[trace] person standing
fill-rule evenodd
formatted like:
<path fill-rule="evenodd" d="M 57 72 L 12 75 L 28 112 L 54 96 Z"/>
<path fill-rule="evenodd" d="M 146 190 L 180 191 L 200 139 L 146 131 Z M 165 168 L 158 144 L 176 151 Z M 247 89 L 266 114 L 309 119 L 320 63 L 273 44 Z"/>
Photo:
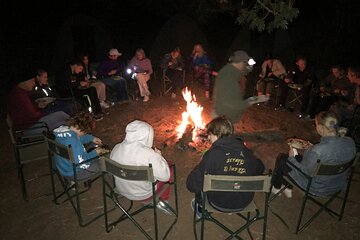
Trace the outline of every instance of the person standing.
<path fill-rule="evenodd" d="M 229 59 L 229 63 L 222 68 L 219 72 L 217 77 L 216 77 L 214 89 L 214 99 L 215 101 L 214 106 L 214 110 L 213 115 L 218 116 L 223 115 L 230 119 L 232 123 L 236 123 L 240 119 L 241 115 L 245 108 L 251 105 L 252 103 L 247 101 L 243 98 L 245 90 L 246 84 L 246 75 L 252 70 L 252 66 L 256 63 L 252 58 L 251 59 L 245 51 L 239 50 L 234 52 L 232 56 Z"/>
<path fill-rule="evenodd" d="M 150 77 L 153 72 L 151 61 L 148 57 L 147 59 L 143 49 L 139 48 L 138 50 L 137 48 L 135 55 L 131 60 L 129 64 L 129 68 L 133 70 L 136 74 L 135 75 L 139 88 L 140 92 L 140 96 L 143 97 L 143 101 L 145 102 L 149 101 L 149 95 L 151 94 L 147 83 L 149 81 Z"/>

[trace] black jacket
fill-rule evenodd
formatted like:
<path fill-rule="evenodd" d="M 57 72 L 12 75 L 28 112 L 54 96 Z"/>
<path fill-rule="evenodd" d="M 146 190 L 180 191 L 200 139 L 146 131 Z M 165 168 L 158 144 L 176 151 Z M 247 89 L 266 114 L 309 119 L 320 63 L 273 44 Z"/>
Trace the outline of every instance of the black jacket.
<path fill-rule="evenodd" d="M 238 137 L 232 136 L 230 137 L 223 137 L 214 142 L 211 147 L 203 156 L 202 160 L 189 175 L 187 179 L 187 187 L 189 191 L 197 193 L 201 191 L 203 187 L 203 181 L 205 173 L 216 175 L 224 175 L 247 176 L 261 175 L 264 171 L 264 164 L 258 159 L 257 159 L 249 149 L 245 147 L 244 142 Z M 210 192 L 207 194 L 209 202 L 218 207 L 229 209 L 240 209 L 246 207 L 252 200 L 254 196 L 254 193 L 249 193 L 245 192 L 239 193 L 217 192 Z"/>

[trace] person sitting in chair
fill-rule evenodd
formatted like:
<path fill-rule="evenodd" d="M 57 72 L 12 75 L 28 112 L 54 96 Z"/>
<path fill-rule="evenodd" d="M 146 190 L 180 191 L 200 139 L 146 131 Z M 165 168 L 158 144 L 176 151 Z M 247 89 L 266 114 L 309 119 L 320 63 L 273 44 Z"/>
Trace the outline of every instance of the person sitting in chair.
<path fill-rule="evenodd" d="M 259 79 L 257 83 L 257 88 L 258 96 L 263 95 L 265 91 L 266 96 L 270 97 L 273 92 L 274 86 L 275 85 L 279 84 L 284 79 L 286 75 L 286 70 L 281 61 L 275 58 L 270 54 L 268 54 L 265 59 L 262 65 L 262 69 L 260 74 L 259 75 Z"/>
<path fill-rule="evenodd" d="M 170 170 L 168 162 L 163 157 L 158 149 L 153 148 L 154 132 L 153 128 L 146 122 L 138 120 L 134 120 L 126 126 L 126 135 L 124 141 L 116 145 L 112 150 L 110 156 L 111 159 L 121 164 L 137 166 L 147 166 L 152 163 L 154 177 L 158 182 L 156 186 L 156 192 L 160 192 L 165 182 L 166 182 L 172 179 L 172 171 Z M 149 182 L 135 181 L 128 181 L 115 177 L 115 184 L 118 192 L 122 195 L 131 200 L 141 201 L 146 200 L 152 197 L 152 187 Z M 168 201 L 170 192 L 170 188 L 166 188 L 160 197 L 164 201 Z M 159 209 L 167 213 L 171 212 L 163 202 L 159 202 L 157 206 Z"/>
<path fill-rule="evenodd" d="M 172 84 L 172 92 L 171 96 L 172 98 L 176 98 L 176 96 L 183 87 L 183 72 L 185 64 L 181 55 L 180 47 L 176 47 L 172 52 L 165 54 L 165 55 L 162 60 L 161 66 L 165 72 L 165 75 L 171 80 Z"/>
<path fill-rule="evenodd" d="M 48 130 L 52 131 L 54 129 L 65 123 L 70 116 L 63 111 L 47 112 L 42 112 L 38 105 L 33 102 L 31 96 L 31 92 L 35 85 L 35 77 L 27 80 L 20 80 L 12 89 L 8 94 L 6 103 L 8 112 L 11 119 L 15 127 L 28 128 L 34 127 L 40 123 L 46 123 Z M 40 133 L 46 129 L 35 129 L 29 130 L 27 134 L 34 133 Z"/>
<path fill-rule="evenodd" d="M 194 81 L 204 80 L 203 81 L 203 83 L 205 91 L 205 96 L 206 98 L 210 98 L 210 92 L 212 68 L 214 64 L 212 60 L 209 58 L 202 45 L 200 44 L 195 44 L 193 48 L 192 55 L 191 54 L 194 79 Z"/>
<path fill-rule="evenodd" d="M 101 139 L 94 137 L 91 133 L 95 127 L 95 123 L 90 113 L 84 112 L 79 112 L 74 116 L 70 118 L 67 124 L 54 129 L 53 133 L 55 136 L 55 141 L 61 144 L 66 146 L 71 145 L 75 162 L 77 164 L 90 159 L 95 158 L 99 155 L 107 152 L 106 148 L 98 147 L 89 152 L 85 149 L 84 144 L 93 143 L 91 144 L 102 145 Z M 80 165 L 76 170 L 77 180 L 85 179 L 100 172 L 98 160 L 90 161 Z M 70 178 L 74 176 L 73 167 L 71 162 L 55 154 L 55 159 L 57 168 L 62 176 Z"/>
<path fill-rule="evenodd" d="M 143 97 L 143 101 L 145 102 L 149 101 L 150 91 L 147 83 L 150 79 L 150 77 L 153 72 L 151 61 L 149 58 L 147 58 L 143 49 L 139 48 L 138 50 L 137 48 L 135 55 L 131 60 L 128 66 L 135 74 L 135 78 L 137 81 L 140 93 L 140 96 Z"/>
<path fill-rule="evenodd" d="M 291 169 L 285 162 L 289 161 L 294 164 L 304 172 L 310 174 L 313 172 L 318 160 L 326 164 L 339 164 L 349 162 L 355 157 L 356 149 L 353 139 L 345 136 L 346 132 L 346 129 L 338 126 L 338 121 L 334 112 L 328 111 L 324 111 L 317 114 L 315 120 L 316 130 L 321 137 L 321 139 L 319 143 L 312 146 L 306 150 L 303 155 L 297 155 L 297 151 L 292 148 L 290 148 L 288 155 L 283 153 L 279 154 L 276 161 L 273 178 L 272 179 L 273 186 L 272 191 L 275 194 L 279 192 L 283 185 L 287 184 L 283 179 L 284 175 L 288 176 L 295 181 L 300 188 L 305 189 L 308 182 L 304 175 L 295 169 Z M 317 196 L 326 196 L 334 193 L 344 188 L 347 181 L 347 172 L 334 176 L 319 176 L 314 178 L 310 187 L 310 193 Z M 290 198 L 292 195 L 291 186 L 284 191 L 286 196 Z"/>
<path fill-rule="evenodd" d="M 264 164 L 258 159 L 252 153 L 244 144 L 243 140 L 238 137 L 233 135 L 234 131 L 233 125 L 229 120 L 222 116 L 212 120 L 206 127 L 208 135 L 208 139 L 212 144 L 211 148 L 204 154 L 201 161 L 191 172 L 188 176 L 186 184 L 189 191 L 196 193 L 196 200 L 200 202 L 201 198 L 200 192 L 203 188 L 203 181 L 205 173 L 216 175 L 249 176 L 261 175 L 264 171 Z M 211 206 L 220 211 L 224 212 L 229 211 L 240 210 L 247 206 L 254 198 L 254 194 L 245 192 L 239 193 L 209 192 L 207 194 L 207 198 Z M 198 218 L 201 213 L 199 207 L 194 206 L 200 203 L 194 200 L 193 198 L 192 203 L 193 210 L 196 208 Z"/>

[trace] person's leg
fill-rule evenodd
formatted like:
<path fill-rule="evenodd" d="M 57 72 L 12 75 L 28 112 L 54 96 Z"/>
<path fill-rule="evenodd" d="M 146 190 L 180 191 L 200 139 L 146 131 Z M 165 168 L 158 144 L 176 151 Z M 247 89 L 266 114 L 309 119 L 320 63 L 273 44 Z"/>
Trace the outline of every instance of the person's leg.
<path fill-rule="evenodd" d="M 289 91 L 289 87 L 282 81 L 279 84 L 279 89 L 280 87 L 279 92 L 280 90 L 279 95 L 279 104 L 283 106 L 285 106 Z"/>
<path fill-rule="evenodd" d="M 283 176 L 289 174 L 287 173 L 291 170 L 286 163 L 288 156 L 287 154 L 281 153 L 277 157 L 274 170 L 274 173 L 272 177 L 272 183 L 275 189 L 280 189 L 284 182 L 283 181 Z"/>
<path fill-rule="evenodd" d="M 165 201 L 168 201 L 170 193 L 170 189 L 169 185 L 166 185 L 167 188 L 164 191 L 161 196 L 161 199 Z M 161 191 L 165 184 L 166 183 L 162 182 L 159 181 L 156 186 L 156 192 L 157 194 Z M 172 169 L 170 166 L 170 177 L 169 182 L 172 182 L 174 177 L 173 167 Z"/>
<path fill-rule="evenodd" d="M 104 102 L 106 99 L 106 87 L 104 83 L 99 81 L 91 83 L 91 87 L 92 86 L 96 88 L 98 98 L 100 102 Z"/>
<path fill-rule="evenodd" d="M 99 161 L 98 159 L 95 159 L 85 164 L 89 164 L 89 167 L 85 169 L 81 169 L 78 173 L 77 171 L 77 180 L 81 181 L 82 180 L 89 178 L 99 173 L 100 172 Z"/>
<path fill-rule="evenodd" d="M 117 80 L 117 94 L 118 92 L 117 100 L 120 101 L 125 101 L 129 100 L 128 91 L 127 83 L 125 78 L 121 78 L 120 80 Z"/>
<path fill-rule="evenodd" d="M 147 74 L 137 74 L 136 77 L 138 84 L 140 92 L 140 95 L 143 97 L 148 97 L 150 94 L 150 92 L 148 88 L 147 82 L 149 79 L 149 75 Z"/>
<path fill-rule="evenodd" d="M 71 117 L 63 111 L 59 111 L 57 112 L 51 113 L 39 119 L 38 122 L 45 122 L 48 127 L 49 131 L 53 131 L 56 128 L 62 125 L 65 125 L 67 120 Z M 30 134 L 43 133 L 41 132 L 45 130 L 46 129 L 38 129 L 34 130 L 26 131 L 25 135 Z"/>
<path fill-rule="evenodd" d="M 302 113 L 306 113 L 307 114 L 308 107 L 310 103 L 310 97 L 311 87 L 303 87 L 302 90 L 302 100 L 301 111 Z"/>
<path fill-rule="evenodd" d="M 258 96 L 263 95 L 265 88 L 265 83 L 263 79 L 259 79 L 257 82 L 256 87 Z"/>
<path fill-rule="evenodd" d="M 44 112 L 48 114 L 60 111 L 62 111 L 69 115 L 73 115 L 74 114 L 74 110 L 75 108 L 74 104 L 69 102 L 60 100 L 56 100 L 56 101 L 48 105 L 51 105 L 41 111 L 43 111 Z"/>

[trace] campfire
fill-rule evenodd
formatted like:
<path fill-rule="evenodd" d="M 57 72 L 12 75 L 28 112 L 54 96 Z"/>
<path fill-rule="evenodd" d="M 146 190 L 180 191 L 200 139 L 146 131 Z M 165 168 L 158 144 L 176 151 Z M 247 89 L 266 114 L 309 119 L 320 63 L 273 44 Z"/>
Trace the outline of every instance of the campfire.
<path fill-rule="evenodd" d="M 196 102 L 196 98 L 187 87 L 182 91 L 183 98 L 187 103 L 186 110 L 182 114 L 182 121 L 175 131 L 177 131 L 178 147 L 185 150 L 191 141 L 195 144 L 200 144 L 200 136 L 203 132 L 205 127 L 205 123 L 202 118 L 203 107 Z"/>

